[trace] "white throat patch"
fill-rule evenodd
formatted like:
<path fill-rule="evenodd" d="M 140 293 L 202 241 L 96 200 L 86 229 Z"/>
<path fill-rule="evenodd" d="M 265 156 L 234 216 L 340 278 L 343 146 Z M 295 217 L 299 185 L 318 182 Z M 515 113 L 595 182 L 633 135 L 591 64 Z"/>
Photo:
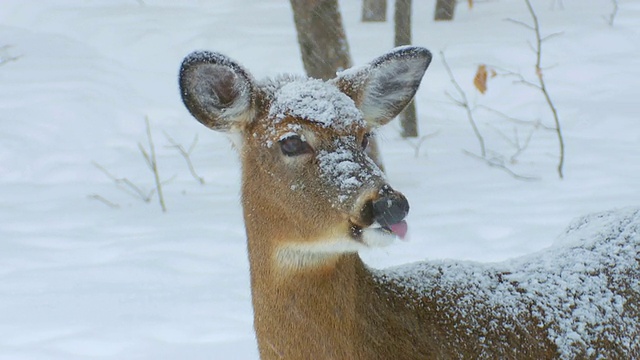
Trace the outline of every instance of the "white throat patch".
<path fill-rule="evenodd" d="M 320 267 L 328 264 L 342 254 L 355 253 L 361 250 L 387 246 L 395 240 L 396 236 L 378 228 L 367 228 L 362 230 L 361 239 L 363 241 L 358 241 L 348 236 L 317 241 L 307 243 L 301 242 L 291 242 L 283 244 L 277 248 L 274 255 L 275 260 L 279 267 L 285 270 L 299 270 Z"/>

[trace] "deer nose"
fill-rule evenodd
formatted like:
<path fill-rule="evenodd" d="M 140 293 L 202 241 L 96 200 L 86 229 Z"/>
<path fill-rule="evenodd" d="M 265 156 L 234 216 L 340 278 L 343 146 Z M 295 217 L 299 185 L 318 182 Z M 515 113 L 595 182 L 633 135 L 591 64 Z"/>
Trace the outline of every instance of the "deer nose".
<path fill-rule="evenodd" d="M 394 191 L 386 186 L 381 192 L 382 196 L 379 198 L 373 201 L 372 206 L 374 220 L 382 227 L 391 227 L 392 225 L 400 223 L 407 215 L 409 211 L 409 204 L 406 198 L 400 193 Z"/>

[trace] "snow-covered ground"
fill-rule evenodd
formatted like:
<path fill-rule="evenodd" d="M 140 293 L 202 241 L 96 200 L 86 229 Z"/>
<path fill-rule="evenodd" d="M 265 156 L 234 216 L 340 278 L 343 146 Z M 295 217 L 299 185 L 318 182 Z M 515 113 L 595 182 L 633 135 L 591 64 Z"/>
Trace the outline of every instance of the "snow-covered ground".
<path fill-rule="evenodd" d="M 257 359 L 252 323 L 248 271 L 239 197 L 239 164 L 228 140 L 197 123 L 182 105 L 177 88 L 177 69 L 183 57 L 196 48 L 220 51 L 243 63 L 257 78 L 285 72 L 303 73 L 289 3 L 281 0 L 154 1 L 6 0 L 0 2 L 0 293 L 0 359 Z M 480 152 L 463 108 L 454 105 L 446 93 L 458 96 L 440 59 L 441 50 L 472 104 L 492 107 L 515 118 L 552 125 L 552 117 L 541 94 L 507 76 L 490 79 L 488 92 L 481 96 L 471 84 L 478 64 L 515 72 L 534 82 L 533 31 L 506 19 L 531 22 L 523 1 L 503 0 L 477 3 L 470 11 L 462 1 L 452 23 L 431 22 L 434 1 L 414 2 L 414 43 L 431 49 L 435 57 L 417 96 L 421 132 L 432 135 L 415 151 L 416 141 L 401 140 L 396 122 L 379 133 L 389 181 L 411 201 L 410 240 L 362 255 L 371 266 L 382 267 L 419 260 L 446 258 L 496 262 L 548 247 L 572 219 L 591 212 L 640 204 L 640 124 L 637 119 L 640 90 L 640 2 L 621 0 L 613 27 L 608 24 L 613 2 L 601 0 L 538 1 L 535 5 L 544 35 L 560 33 L 543 43 L 544 76 L 560 116 L 566 144 L 565 179 L 557 179 L 557 140 L 552 130 L 536 129 L 527 148 L 510 167 L 519 174 L 536 176 L 537 181 L 521 181 L 462 152 Z M 392 48 L 392 23 L 360 24 L 360 1 L 344 1 L 340 4 L 354 62 L 360 65 Z M 145 116 L 150 122 L 161 174 L 168 211 L 162 214 L 155 195 L 149 204 L 122 190 L 96 164 L 148 191 L 155 185 L 137 144 L 147 146 Z M 516 151 L 497 130 L 513 141 L 515 128 L 523 141 L 532 127 L 517 125 L 477 106 L 474 113 L 490 150 L 510 157 Z M 166 135 L 187 148 L 198 135 L 191 161 L 206 183 L 199 185 Z"/>

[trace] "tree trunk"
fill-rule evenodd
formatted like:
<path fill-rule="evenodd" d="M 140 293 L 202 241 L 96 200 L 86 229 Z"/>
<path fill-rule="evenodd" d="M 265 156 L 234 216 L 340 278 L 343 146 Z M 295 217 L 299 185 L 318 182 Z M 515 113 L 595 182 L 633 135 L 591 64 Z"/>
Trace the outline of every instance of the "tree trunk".
<path fill-rule="evenodd" d="M 395 26 L 395 35 L 394 42 L 395 46 L 410 45 L 412 41 L 411 30 L 411 18 L 412 0 L 395 0 L 395 14 L 394 18 Z M 408 137 L 417 137 L 418 135 L 417 118 L 415 104 L 413 99 L 399 115 L 401 128 L 401 136 L 405 138 Z"/>
<path fill-rule="evenodd" d="M 439 21 L 449 21 L 453 19 L 456 4 L 456 0 L 437 0 L 435 9 L 434 20 Z"/>
<path fill-rule="evenodd" d="M 386 22 L 387 0 L 363 0 L 362 13 L 362 22 Z"/>
<path fill-rule="evenodd" d="M 293 12 L 303 64 L 307 75 L 311 77 L 326 80 L 334 78 L 337 72 L 352 67 L 352 62 L 346 36 L 343 26 L 337 0 L 290 0 Z M 378 151 L 378 147 L 375 138 L 371 137 L 369 144 L 368 154 L 377 165 L 384 171 L 383 164 Z"/>
<path fill-rule="evenodd" d="M 349 49 L 338 6 L 337 0 L 290 0 L 291 4 L 301 52 L 303 64 L 306 72 L 310 77 L 327 80 L 335 77 L 336 72 L 349 68 L 352 64 Z"/>

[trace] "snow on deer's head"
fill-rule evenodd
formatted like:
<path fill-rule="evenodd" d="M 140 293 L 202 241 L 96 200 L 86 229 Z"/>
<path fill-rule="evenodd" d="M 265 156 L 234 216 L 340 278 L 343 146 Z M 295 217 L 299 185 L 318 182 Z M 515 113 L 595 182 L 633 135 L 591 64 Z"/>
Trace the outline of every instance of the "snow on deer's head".
<path fill-rule="evenodd" d="M 273 242 L 284 259 L 296 258 L 297 265 L 312 258 L 309 254 L 331 254 L 357 251 L 360 247 L 385 244 L 406 233 L 404 219 L 410 208 L 405 197 L 388 185 L 382 172 L 365 153 L 368 137 L 372 131 L 393 119 L 412 99 L 431 60 L 428 50 L 416 47 L 400 47 L 364 66 L 346 70 L 330 81 L 291 76 L 284 76 L 264 81 L 256 81 L 242 66 L 221 54 L 209 52 L 194 52 L 184 59 L 180 72 L 180 87 L 184 103 L 194 117 L 209 128 L 235 135 L 243 166 L 243 204 L 248 235 L 263 238 Z M 308 254 L 303 262 L 294 254 Z"/>

